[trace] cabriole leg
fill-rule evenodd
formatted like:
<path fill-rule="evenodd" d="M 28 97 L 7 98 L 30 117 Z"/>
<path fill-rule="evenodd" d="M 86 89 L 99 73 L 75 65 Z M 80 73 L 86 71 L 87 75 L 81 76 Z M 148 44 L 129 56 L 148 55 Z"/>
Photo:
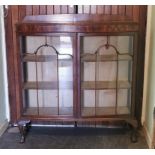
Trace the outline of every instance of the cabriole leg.
<path fill-rule="evenodd" d="M 136 143 L 138 140 L 138 133 L 137 128 L 135 128 L 133 127 L 130 137 L 132 143 Z"/>
<path fill-rule="evenodd" d="M 74 122 L 74 127 L 77 127 L 77 121 Z"/>
<path fill-rule="evenodd" d="M 30 127 L 31 121 L 29 120 L 21 120 L 19 121 L 18 122 L 18 126 L 21 136 L 20 143 L 24 143 L 25 142 L 25 138 Z"/>
<path fill-rule="evenodd" d="M 126 121 L 130 126 L 131 124 L 132 129 L 130 137 L 130 139 L 132 143 L 136 143 L 138 140 L 138 124 L 136 120 L 128 120 Z"/>

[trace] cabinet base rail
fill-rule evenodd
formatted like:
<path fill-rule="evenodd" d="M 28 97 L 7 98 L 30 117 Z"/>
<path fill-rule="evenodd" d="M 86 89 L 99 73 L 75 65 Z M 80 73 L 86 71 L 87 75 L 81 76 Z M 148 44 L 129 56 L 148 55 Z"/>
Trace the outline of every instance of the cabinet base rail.
<path fill-rule="evenodd" d="M 20 120 L 17 122 L 17 126 L 18 126 L 21 137 L 20 139 L 20 143 L 24 143 L 29 130 L 31 126 L 46 126 L 57 127 L 53 125 L 43 125 L 37 124 L 35 125 L 31 124 L 31 120 Z M 138 140 L 138 124 L 136 120 L 125 120 L 125 126 L 131 129 L 131 132 L 130 139 L 132 143 L 136 143 Z M 73 125 L 64 125 L 66 127 L 73 127 L 78 128 L 78 122 L 76 121 L 75 120 Z M 111 123 L 111 121 L 108 122 Z M 63 125 L 61 126 L 62 128 L 63 126 Z M 114 122 L 116 122 L 115 120 Z M 104 127 L 105 129 L 105 126 Z"/>
<path fill-rule="evenodd" d="M 19 122 L 18 120 L 18 124 L 17 122 L 18 126 L 21 136 L 20 143 L 24 143 L 25 141 L 26 136 L 28 132 L 31 125 L 31 121 L 29 120 L 20 120 Z"/>

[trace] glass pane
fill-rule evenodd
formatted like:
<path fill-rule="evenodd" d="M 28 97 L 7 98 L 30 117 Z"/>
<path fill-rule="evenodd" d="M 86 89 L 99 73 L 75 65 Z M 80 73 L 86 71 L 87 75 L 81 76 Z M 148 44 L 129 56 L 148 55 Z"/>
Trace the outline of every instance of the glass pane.
<path fill-rule="evenodd" d="M 119 53 L 124 54 L 124 53 L 133 54 L 133 36 L 110 36 L 110 44 L 114 45 L 117 49 L 119 52 Z"/>
<path fill-rule="evenodd" d="M 81 111 L 81 116 L 96 116 L 109 115 L 126 114 L 130 114 L 131 100 L 131 93 L 132 71 L 132 66 L 133 44 L 133 36 L 109 36 L 107 39 L 107 36 L 85 36 L 80 38 L 81 52 Z M 109 46 L 106 46 L 108 41 Z"/>
<path fill-rule="evenodd" d="M 81 108 L 82 113 L 82 116 L 92 116 L 103 115 L 107 115 L 111 114 L 111 115 L 115 114 L 115 107 L 114 109 L 116 102 L 116 91 L 115 89 L 111 89 L 107 90 L 107 89 L 105 90 L 97 90 L 95 93 L 95 90 L 87 90 L 83 91 L 83 104 Z"/>
<path fill-rule="evenodd" d="M 82 92 L 81 99 L 82 104 L 81 107 L 81 115 L 84 116 L 95 116 L 95 91 L 93 90 L 85 90 Z"/>
<path fill-rule="evenodd" d="M 63 57 L 62 58 L 60 54 L 59 59 L 59 60 L 63 60 L 64 58 L 64 61 L 59 61 L 59 114 L 62 115 L 72 115 L 73 113 L 73 62 L 71 61 L 67 61 L 67 59 L 71 59 L 71 57 L 69 56 Z"/>
<path fill-rule="evenodd" d="M 118 92 L 118 103 L 117 110 L 117 114 L 130 114 L 131 102 L 131 89 L 119 89 Z"/>
<path fill-rule="evenodd" d="M 24 115 L 57 115 L 58 111 L 57 104 L 57 91 L 55 90 L 38 90 L 29 89 L 24 91 L 24 98 L 23 98 L 25 103 L 24 110 Z"/>
<path fill-rule="evenodd" d="M 119 114 L 130 114 L 131 106 L 131 94 L 132 78 L 132 62 L 131 60 L 129 61 L 119 61 L 118 66 L 118 80 L 120 84 L 119 83 L 118 90 L 118 99 L 117 103 L 118 101 L 117 112 Z"/>
<path fill-rule="evenodd" d="M 81 37 L 81 47 L 82 45 L 81 49 L 81 53 L 90 53 L 94 54 L 97 48 L 102 45 L 106 44 L 106 38 L 108 37 L 102 36 L 83 36 L 85 37 Z"/>
<path fill-rule="evenodd" d="M 81 43 L 82 47 L 81 52 L 88 53 L 94 53 L 98 47 L 107 43 L 107 37 L 105 36 L 83 36 L 85 37 L 81 37 Z M 127 53 L 132 54 L 133 52 L 133 36 L 109 36 L 109 44 L 114 45 L 120 53 Z M 108 53 L 110 54 L 109 51 Z"/>
<path fill-rule="evenodd" d="M 73 48 L 72 37 L 64 36 L 49 37 L 39 36 L 28 36 L 25 40 L 26 47 L 23 52 L 23 66 L 22 64 L 23 70 L 23 94 L 24 114 L 29 115 L 73 115 L 73 61 L 72 63 Z M 42 45 L 46 44 L 46 43 L 50 46 L 45 46 L 39 47 Z M 36 51 L 37 47 L 39 49 Z"/>

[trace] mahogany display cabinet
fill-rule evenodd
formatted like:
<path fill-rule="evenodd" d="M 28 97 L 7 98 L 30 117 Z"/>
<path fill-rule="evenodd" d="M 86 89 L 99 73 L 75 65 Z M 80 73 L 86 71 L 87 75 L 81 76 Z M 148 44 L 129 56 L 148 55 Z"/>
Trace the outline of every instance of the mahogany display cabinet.
<path fill-rule="evenodd" d="M 24 142 L 26 133 L 30 123 L 50 124 L 53 122 L 61 122 L 73 124 L 77 127 L 82 123 L 87 122 L 95 122 L 96 126 L 101 123 L 107 122 L 124 121 L 133 127 L 131 139 L 134 143 L 137 139 L 136 130 L 140 122 L 141 105 L 140 101 L 142 96 L 140 94 L 142 86 L 143 64 L 144 59 L 145 21 L 141 24 L 142 15 L 146 14 L 146 6 L 132 7 L 133 12 L 132 16 L 126 15 L 114 15 L 75 13 L 71 14 L 33 15 L 25 16 L 22 21 L 15 22 L 15 28 L 16 33 L 14 42 L 16 49 L 14 59 L 14 72 L 15 92 L 10 92 L 16 96 L 16 102 L 11 105 L 12 110 L 12 123 L 17 123 L 21 132 L 21 142 Z M 11 61 L 10 57 L 7 61 Z M 78 10 L 76 6 L 76 11 Z"/>

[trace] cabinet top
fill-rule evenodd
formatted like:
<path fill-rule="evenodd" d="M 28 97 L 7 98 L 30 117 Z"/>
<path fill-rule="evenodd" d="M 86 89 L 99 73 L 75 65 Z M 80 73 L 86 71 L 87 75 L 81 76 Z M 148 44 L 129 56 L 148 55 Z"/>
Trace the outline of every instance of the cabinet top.
<path fill-rule="evenodd" d="M 138 23 L 132 21 L 132 19 L 130 22 L 130 18 L 126 18 L 122 16 L 118 15 L 111 16 L 107 15 L 101 15 L 93 14 L 95 15 L 81 14 L 58 14 L 54 15 L 44 15 L 30 16 L 26 16 L 22 22 L 16 24 L 16 28 L 17 32 L 22 33 L 42 33 L 61 32 L 81 32 L 79 33 L 95 32 L 134 32 L 138 31 L 138 27 L 139 27 Z M 125 18 L 120 21 L 121 18 Z"/>
<path fill-rule="evenodd" d="M 133 22 L 131 18 L 129 16 L 115 15 L 110 15 L 92 14 L 54 14 L 52 15 L 43 15 L 27 16 L 26 15 L 22 22 L 23 23 L 64 23 L 62 24 L 66 23 L 71 24 L 69 23 L 76 24 L 80 24 L 91 23 L 95 23 L 116 22 Z"/>

